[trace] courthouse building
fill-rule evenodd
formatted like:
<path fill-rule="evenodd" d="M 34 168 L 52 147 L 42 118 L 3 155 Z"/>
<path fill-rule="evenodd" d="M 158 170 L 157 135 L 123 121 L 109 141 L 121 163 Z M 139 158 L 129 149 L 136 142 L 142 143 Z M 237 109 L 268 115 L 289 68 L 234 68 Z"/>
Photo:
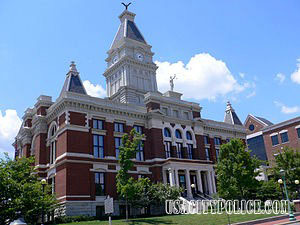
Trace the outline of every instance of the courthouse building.
<path fill-rule="evenodd" d="M 85 90 L 74 62 L 72 62 L 68 71 L 59 96 L 54 102 L 50 96 L 41 95 L 37 100 L 33 108 L 28 108 L 24 113 L 23 122 L 15 141 L 16 157 L 35 156 L 35 164 L 40 178 L 46 178 L 51 185 L 61 206 L 61 213 L 68 215 L 86 214 L 94 216 L 100 213 L 103 208 L 105 196 L 110 195 L 115 199 L 115 215 L 121 214 L 124 208 L 122 201 L 118 199 L 116 188 L 116 175 L 119 168 L 118 158 L 122 135 L 134 128 L 140 133 L 144 135 L 143 146 L 138 149 L 131 173 L 133 177 L 148 177 L 154 182 L 161 182 L 184 187 L 186 198 L 192 199 L 192 184 L 196 185 L 196 191 L 203 196 L 211 195 L 217 192 L 214 168 L 221 144 L 226 142 L 232 138 L 246 139 L 246 131 L 229 101 L 225 110 L 224 122 L 215 121 L 203 118 L 201 114 L 202 107 L 197 103 L 182 100 L 182 93 L 173 91 L 174 84 L 171 78 L 171 90 L 161 94 L 157 88 L 156 65 L 153 61 L 153 51 L 134 22 L 135 14 L 126 10 L 119 16 L 120 26 L 105 59 L 108 65 L 103 75 L 106 79 L 107 98 L 100 98 L 89 96 Z"/>

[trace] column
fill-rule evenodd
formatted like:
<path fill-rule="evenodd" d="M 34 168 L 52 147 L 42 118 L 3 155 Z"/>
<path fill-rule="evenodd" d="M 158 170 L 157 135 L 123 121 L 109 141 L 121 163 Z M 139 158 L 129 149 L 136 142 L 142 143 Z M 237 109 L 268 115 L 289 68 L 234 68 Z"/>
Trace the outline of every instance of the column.
<path fill-rule="evenodd" d="M 179 183 L 178 170 L 179 169 L 175 169 L 175 178 L 176 186 L 179 187 L 180 186 Z"/>
<path fill-rule="evenodd" d="M 203 193 L 202 181 L 201 176 L 201 171 L 200 170 L 196 170 L 197 181 L 198 191 L 201 191 L 199 192 Z"/>
<path fill-rule="evenodd" d="M 162 172 L 163 179 L 163 183 L 166 184 L 167 182 L 166 171 L 168 171 L 163 169 Z"/>
<path fill-rule="evenodd" d="M 213 192 L 212 185 L 211 172 L 209 171 L 207 171 L 206 175 L 208 179 L 208 184 L 209 194 L 210 196 Z"/>
<path fill-rule="evenodd" d="M 174 177 L 173 170 L 170 168 L 168 169 L 169 173 L 170 186 L 174 186 Z"/>
<path fill-rule="evenodd" d="M 213 193 L 216 193 L 216 185 L 215 178 L 215 174 L 214 169 L 211 173 L 212 177 L 213 191 Z"/>
<path fill-rule="evenodd" d="M 188 169 L 185 169 L 185 177 L 186 181 L 187 195 L 188 198 L 192 198 L 193 197 L 192 194 L 191 187 L 190 178 L 190 174 Z"/>

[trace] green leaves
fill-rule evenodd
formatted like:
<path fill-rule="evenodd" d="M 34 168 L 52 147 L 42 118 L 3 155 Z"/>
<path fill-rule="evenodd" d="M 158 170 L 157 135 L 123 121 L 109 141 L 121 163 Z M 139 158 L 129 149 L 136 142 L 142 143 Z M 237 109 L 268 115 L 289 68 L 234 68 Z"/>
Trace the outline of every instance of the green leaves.
<path fill-rule="evenodd" d="M 237 139 L 232 139 L 229 143 L 221 145 L 219 162 L 218 162 L 217 166 L 218 188 L 218 192 L 221 197 L 225 199 L 235 199 L 239 200 L 244 199 L 251 199 L 257 188 L 259 186 L 259 182 L 254 178 L 260 173 L 256 169 L 260 167 L 261 162 L 256 158 L 250 156 L 250 152 L 246 150 L 246 147 L 241 140 Z"/>
<path fill-rule="evenodd" d="M 50 210 L 56 202 L 55 197 L 49 194 L 50 189 L 47 185 L 43 196 L 42 187 L 33 166 L 34 158 L 21 158 L 17 160 L 10 160 L 7 155 L 5 159 L 0 159 L 0 224 L 7 224 L 17 218 L 16 212 L 20 212 L 27 222 L 34 224 L 36 223 L 41 213 L 43 207 L 46 212 Z"/>

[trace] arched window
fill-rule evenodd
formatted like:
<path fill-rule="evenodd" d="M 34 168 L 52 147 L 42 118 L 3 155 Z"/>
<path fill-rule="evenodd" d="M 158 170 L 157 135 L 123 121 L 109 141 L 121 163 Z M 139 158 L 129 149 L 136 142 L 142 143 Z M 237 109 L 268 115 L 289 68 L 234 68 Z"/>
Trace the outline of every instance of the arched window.
<path fill-rule="evenodd" d="M 175 135 L 177 139 L 182 139 L 182 137 L 181 133 L 178 129 L 175 131 Z"/>
<path fill-rule="evenodd" d="M 186 135 L 187 140 L 192 140 L 192 136 L 190 132 L 188 131 L 187 130 Z"/>
<path fill-rule="evenodd" d="M 50 138 L 49 136 L 50 140 L 50 164 L 53 164 L 55 162 L 56 158 L 56 142 L 55 137 L 57 129 L 56 125 L 54 124 L 51 129 L 50 132 Z"/>
<path fill-rule="evenodd" d="M 169 129 L 168 128 L 164 128 L 164 136 L 167 137 L 171 137 L 171 133 Z"/>

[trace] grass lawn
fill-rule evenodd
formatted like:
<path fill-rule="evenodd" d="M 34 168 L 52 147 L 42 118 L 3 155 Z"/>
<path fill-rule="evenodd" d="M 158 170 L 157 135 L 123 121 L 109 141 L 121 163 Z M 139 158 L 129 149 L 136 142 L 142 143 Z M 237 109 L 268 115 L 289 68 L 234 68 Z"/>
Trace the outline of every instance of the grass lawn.
<path fill-rule="evenodd" d="M 218 214 L 214 215 L 210 214 L 205 215 L 199 214 L 201 215 L 197 215 L 176 215 L 156 217 L 143 218 L 135 219 L 131 219 L 127 224 L 124 219 L 120 220 L 112 220 L 112 225 L 139 225 L 144 224 L 142 225 L 157 224 L 169 224 L 192 225 L 222 225 L 228 224 L 228 219 L 226 214 Z M 251 220 L 264 218 L 272 216 L 277 216 L 272 214 L 269 215 L 265 214 L 258 215 L 252 214 L 248 214 L 244 215 L 230 215 L 230 222 L 233 223 L 247 221 Z M 108 225 L 108 221 L 99 221 L 95 221 L 83 222 L 69 223 L 65 225 L 104 225 Z"/>

